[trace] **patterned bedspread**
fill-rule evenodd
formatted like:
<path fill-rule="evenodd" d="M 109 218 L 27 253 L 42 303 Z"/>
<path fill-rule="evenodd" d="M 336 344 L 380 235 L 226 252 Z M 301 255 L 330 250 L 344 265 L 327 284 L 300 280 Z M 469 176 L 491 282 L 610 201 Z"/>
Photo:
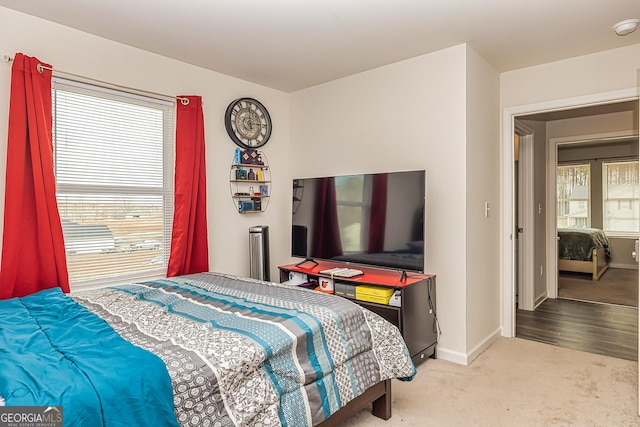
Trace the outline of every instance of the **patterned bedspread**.
<path fill-rule="evenodd" d="M 610 244 L 608 238 L 602 229 L 591 228 L 563 228 L 558 230 L 559 244 L 558 248 L 559 258 L 561 259 L 585 261 L 592 261 L 592 252 L 594 248 L 604 248 L 607 260 L 611 259 Z"/>
<path fill-rule="evenodd" d="M 158 355 L 166 363 L 173 385 L 175 411 L 180 425 L 213 425 L 309 426 L 318 424 L 377 382 L 391 378 L 412 379 L 416 371 L 399 331 L 383 319 L 343 298 L 290 286 L 212 273 L 205 273 L 155 281 L 73 293 L 74 299 L 104 319 L 125 339 Z"/>

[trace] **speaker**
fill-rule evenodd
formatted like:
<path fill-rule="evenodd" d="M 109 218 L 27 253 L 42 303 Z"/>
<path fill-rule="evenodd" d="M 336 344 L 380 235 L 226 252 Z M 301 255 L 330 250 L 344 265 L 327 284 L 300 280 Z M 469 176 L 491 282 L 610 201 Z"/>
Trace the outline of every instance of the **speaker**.
<path fill-rule="evenodd" d="M 307 258 L 307 227 L 300 225 L 292 225 L 292 241 L 291 245 L 292 249 L 292 256 L 298 257 Z"/>

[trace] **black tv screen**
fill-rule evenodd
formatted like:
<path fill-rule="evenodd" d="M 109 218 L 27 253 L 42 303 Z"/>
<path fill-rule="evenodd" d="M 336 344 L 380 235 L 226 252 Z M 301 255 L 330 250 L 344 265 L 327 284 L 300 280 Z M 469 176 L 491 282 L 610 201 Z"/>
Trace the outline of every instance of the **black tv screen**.
<path fill-rule="evenodd" d="M 424 272 L 424 238 L 425 170 L 409 171 L 293 179 L 292 234 L 292 256 L 308 259 L 328 260 L 347 263 L 395 269 L 403 271 Z"/>

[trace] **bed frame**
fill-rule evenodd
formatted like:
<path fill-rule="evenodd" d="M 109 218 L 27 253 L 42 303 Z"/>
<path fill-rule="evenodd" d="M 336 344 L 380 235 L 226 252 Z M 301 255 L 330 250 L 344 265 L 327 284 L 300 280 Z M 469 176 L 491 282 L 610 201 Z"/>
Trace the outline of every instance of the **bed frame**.
<path fill-rule="evenodd" d="M 604 248 L 593 248 L 592 257 L 591 261 L 583 261 L 562 259 L 558 259 L 558 270 L 563 271 L 587 273 L 592 274 L 592 280 L 597 281 L 608 268 L 609 264 L 607 261 L 605 250 Z"/>
<path fill-rule="evenodd" d="M 372 414 L 377 417 L 386 420 L 391 419 L 391 409 L 392 405 L 391 392 L 391 380 L 386 380 L 371 387 L 332 415 L 331 417 L 318 425 L 318 427 L 333 427 L 339 425 L 356 414 L 365 407 L 370 404 L 372 405 Z"/>

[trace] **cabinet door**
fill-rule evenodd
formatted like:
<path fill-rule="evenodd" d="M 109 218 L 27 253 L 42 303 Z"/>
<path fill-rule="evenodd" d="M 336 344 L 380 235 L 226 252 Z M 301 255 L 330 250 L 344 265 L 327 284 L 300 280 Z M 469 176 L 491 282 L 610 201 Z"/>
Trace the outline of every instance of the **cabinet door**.
<path fill-rule="evenodd" d="M 402 300 L 402 314 L 404 323 L 403 336 L 411 354 L 414 355 L 435 344 L 437 340 L 435 317 L 434 313 L 430 307 L 430 302 L 435 305 L 435 281 L 430 278 L 403 289 Z"/>

